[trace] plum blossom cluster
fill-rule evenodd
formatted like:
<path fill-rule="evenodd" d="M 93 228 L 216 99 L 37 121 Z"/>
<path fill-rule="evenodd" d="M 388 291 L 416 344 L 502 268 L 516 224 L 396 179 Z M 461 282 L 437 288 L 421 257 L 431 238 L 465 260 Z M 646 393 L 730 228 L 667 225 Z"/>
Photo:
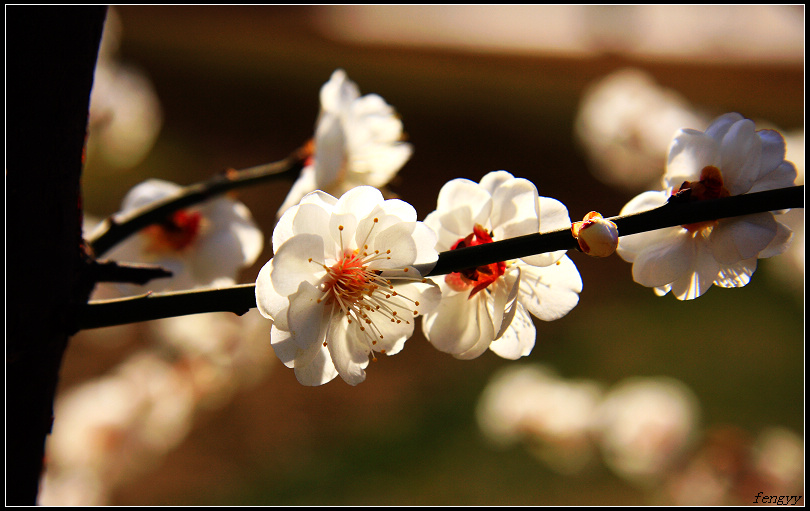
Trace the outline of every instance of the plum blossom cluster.
<path fill-rule="evenodd" d="M 256 282 L 256 302 L 261 313 L 273 321 L 271 341 L 277 355 L 304 385 L 321 385 L 339 375 L 352 386 L 363 381 L 369 358 L 376 359 L 375 353 L 398 354 L 414 331 L 416 317 L 421 315 L 424 335 L 436 348 L 461 359 L 476 358 L 488 349 L 505 358 L 516 359 L 531 353 L 537 334 L 530 315 L 549 321 L 565 316 L 577 303 L 582 284 L 578 271 L 564 251 L 499 262 L 452 273 L 435 282 L 422 276 L 436 263 L 438 251 L 452 250 L 536 232 L 543 228 L 571 226 L 566 208 L 556 200 L 539 196 L 533 184 L 503 171 L 488 173 L 479 183 L 457 178 L 441 188 L 437 209 L 420 223 L 412 206 L 398 199 L 384 200 L 380 190 L 366 186 L 354 188 L 338 199 L 319 190 L 309 194 L 283 214 L 273 234 L 274 257 L 262 268 Z"/>
<path fill-rule="evenodd" d="M 606 258 L 615 251 L 632 264 L 633 279 L 663 295 L 671 292 L 680 300 L 696 298 L 712 286 L 743 287 L 754 273 L 757 259 L 782 253 L 791 239 L 791 230 L 776 220 L 777 211 L 678 226 L 619 238 L 617 224 L 594 211 L 573 223 L 561 201 L 541 196 L 533 183 L 503 170 L 487 173 L 478 183 L 464 178 L 450 180 L 439 191 L 436 209 L 419 222 L 414 207 L 399 199 L 385 199 L 381 190 L 410 157 L 413 148 L 403 141 L 403 126 L 394 109 L 375 93 L 360 97 L 358 86 L 339 68 L 320 90 L 321 110 L 306 163 L 280 210 L 272 238 L 273 258 L 262 267 L 255 282 L 256 305 L 263 316 L 273 321 L 271 343 L 276 354 L 303 385 L 321 385 L 339 376 L 353 386 L 365 380 L 367 364 L 379 354 L 392 355 L 401 351 L 419 319 L 425 338 L 437 349 L 460 359 L 474 359 L 488 350 L 511 361 L 530 355 L 538 338 L 534 320 L 552 321 L 567 315 L 578 303 L 583 284 L 578 270 L 564 249 L 459 269 L 438 277 L 429 274 L 442 253 L 545 232 L 569 230 L 582 253 Z M 797 169 L 785 159 L 785 141 L 776 130 L 755 131 L 753 122 L 737 114 L 727 114 L 714 121 L 705 132 L 683 128 L 672 141 L 661 191 L 643 193 L 628 203 L 621 214 L 641 212 L 664 204 L 674 196 L 681 201 L 698 201 L 791 186 Z M 175 273 L 168 285 L 175 289 L 233 284 L 236 271 L 257 261 L 264 239 L 244 205 L 225 197 L 175 213 L 118 246 L 111 258 L 159 264 Z M 179 193 L 179 186 L 164 181 L 150 180 L 133 189 L 124 200 L 124 213 Z"/>
<path fill-rule="evenodd" d="M 662 295 L 671 291 L 679 299 L 696 298 L 712 284 L 733 288 L 747 284 L 759 258 L 778 254 L 786 248 L 792 233 L 769 212 L 637 234 L 620 241 L 617 225 L 594 211 L 573 224 L 563 203 L 540 195 L 533 183 L 504 171 L 490 172 L 478 182 L 455 178 L 440 189 L 436 210 L 419 223 L 412 208 L 401 201 L 390 203 L 371 187 L 351 188 L 354 184 L 384 182 L 404 163 L 411 148 L 400 143 L 401 123 L 392 120 L 393 110 L 376 96 L 359 97 L 356 86 L 338 69 L 321 91 L 322 113 L 316 128 L 314 162 L 307 166 L 285 202 L 273 240 L 274 258 L 262 269 L 256 283 L 257 305 L 264 316 L 273 320 L 273 348 L 304 385 L 320 385 L 339 375 L 353 386 L 365 379 L 365 366 L 375 353 L 396 354 L 414 331 L 410 321 L 390 332 L 381 325 L 400 325 L 403 309 L 421 317 L 423 334 L 433 346 L 460 359 L 474 359 L 489 349 L 501 357 L 514 360 L 530 354 L 538 337 L 533 318 L 549 321 L 561 318 L 576 306 L 583 285 L 578 270 L 562 250 L 470 267 L 436 278 L 424 278 L 438 254 L 529 234 L 569 228 L 583 253 L 604 258 L 616 251 L 633 265 L 633 278 Z M 785 143 L 779 133 L 769 130 L 754 131 L 753 123 L 738 114 L 728 114 L 715 121 L 705 133 L 687 129 L 678 133 L 671 145 L 663 191 L 644 193 L 622 210 L 623 215 L 662 205 L 674 194 L 681 200 L 696 201 L 789 186 L 795 177 L 795 167 L 785 160 Z M 326 183 L 332 189 L 350 189 L 339 199 L 322 191 L 301 194 Z M 374 160 L 363 156 L 367 151 L 391 156 Z M 411 286 L 405 299 L 397 288 Z M 398 238 L 390 236 L 399 221 Z M 393 249 L 397 257 L 381 258 Z M 384 137 L 371 137 L 368 133 L 386 133 Z M 366 103 L 376 108 L 358 107 Z"/>
<path fill-rule="evenodd" d="M 582 282 L 576 267 L 563 251 L 495 263 L 450 274 L 436 282 L 423 276 L 437 260 L 438 252 L 571 226 L 566 208 L 556 200 L 540 196 L 532 183 L 503 171 L 489 173 L 478 183 L 459 178 L 442 187 L 436 210 L 420 223 L 413 208 L 400 200 L 386 201 L 377 189 L 385 185 L 411 155 L 411 146 L 401 141 L 403 126 L 390 107 L 378 95 L 359 96 L 358 87 L 339 69 L 321 89 L 321 111 L 316 128 L 313 154 L 279 210 L 280 218 L 273 235 L 274 256 L 262 269 L 256 281 L 256 302 L 262 314 L 273 321 L 272 346 L 279 357 L 304 385 L 320 385 L 340 376 L 352 386 L 364 380 L 369 357 L 376 361 L 376 353 L 397 354 L 414 331 L 416 317 L 421 315 L 424 334 L 435 347 L 460 359 L 476 358 L 488 349 L 509 360 L 529 355 L 537 338 L 532 316 L 548 321 L 564 316 L 577 304 Z M 338 198 L 327 192 L 344 194 Z"/>

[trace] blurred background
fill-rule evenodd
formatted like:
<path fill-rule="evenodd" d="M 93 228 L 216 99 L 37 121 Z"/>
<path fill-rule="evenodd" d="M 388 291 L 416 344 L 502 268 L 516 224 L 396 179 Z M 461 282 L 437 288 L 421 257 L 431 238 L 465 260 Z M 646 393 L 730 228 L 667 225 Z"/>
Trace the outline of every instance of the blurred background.
<path fill-rule="evenodd" d="M 537 344 L 528 358 L 512 363 L 489 352 L 470 362 L 436 352 L 418 332 L 402 353 L 369 366 L 367 381 L 354 388 L 337 379 L 321 387 L 305 388 L 271 354 L 268 323 L 257 316 L 203 315 L 81 332 L 73 338 L 63 367 L 55 430 L 49 457 L 64 460 L 43 492 L 42 503 L 134 505 L 539 505 L 750 504 L 758 491 L 804 495 L 804 210 L 792 212 L 795 251 L 761 262 L 749 285 L 740 289 L 713 288 L 693 302 L 661 297 L 631 281 L 631 266 L 615 256 L 602 260 L 571 253 L 585 283 L 577 308 L 552 324 L 537 321 Z M 415 153 L 389 187 L 424 216 L 434 209 L 440 187 L 451 178 L 478 179 L 499 168 L 535 182 L 540 194 L 563 201 L 575 221 L 593 209 L 612 217 L 636 194 L 655 187 L 663 172 L 667 146 L 677 127 L 704 129 L 715 116 L 732 110 L 786 134 L 789 158 L 804 175 L 804 7 L 800 6 L 328 6 L 199 7 L 123 6 L 111 9 L 95 86 L 83 190 L 86 215 L 101 218 L 116 212 L 126 191 L 149 177 L 190 184 L 232 167 L 238 169 L 282 159 L 313 135 L 320 87 L 336 68 L 344 68 L 363 94 L 378 93 L 399 112 Z M 572 443 L 524 422 L 507 441 L 493 433 L 486 415 L 492 379 L 515 367 L 540 371 L 556 390 L 585 380 L 588 390 L 579 409 L 598 420 L 572 418 L 568 430 L 585 431 Z M 604 407 L 615 390 L 637 380 L 672 384 L 678 394 L 671 421 L 608 445 Z M 276 211 L 291 185 L 275 183 L 238 191 L 269 241 L 261 259 L 241 275 L 240 282 L 253 282 L 260 267 L 272 256 L 269 243 Z M 639 443 L 666 445 L 667 455 L 631 471 L 618 461 L 622 449 L 637 450 Z M 668 391 L 623 420 L 635 425 L 673 393 Z M 549 419 L 573 413 L 574 398 L 544 409 Z M 107 474 L 89 482 L 71 463 Z M 165 397 L 160 406 L 135 406 L 144 395 Z M 193 375 L 193 383 L 172 384 L 180 374 Z M 127 386 L 112 381 L 122 375 L 135 375 Z M 179 358 L 177 345 L 193 346 Z M 662 433 L 668 442 L 649 439 Z"/>

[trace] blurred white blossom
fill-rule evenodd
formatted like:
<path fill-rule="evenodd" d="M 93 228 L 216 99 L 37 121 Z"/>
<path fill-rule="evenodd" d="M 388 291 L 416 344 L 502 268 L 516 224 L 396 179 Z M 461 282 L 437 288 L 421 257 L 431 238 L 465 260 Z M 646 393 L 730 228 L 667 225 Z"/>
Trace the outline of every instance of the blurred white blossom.
<path fill-rule="evenodd" d="M 47 469 L 39 502 L 44 505 L 71 504 L 62 500 L 88 498 L 92 502 L 71 502 L 75 504 L 105 504 L 113 488 L 150 466 L 158 455 L 175 446 L 186 434 L 190 426 L 194 404 L 192 388 L 170 364 L 151 353 L 143 353 L 128 360 L 112 374 L 75 387 L 57 400 L 55 407 L 56 420 L 47 444 Z"/>
<path fill-rule="evenodd" d="M 758 435 L 753 446 L 754 454 L 754 464 L 757 470 L 767 482 L 772 494 L 795 494 L 794 492 L 801 492 L 804 484 L 804 476 L 805 454 L 803 438 L 785 427 L 771 427 L 765 429 Z"/>
<path fill-rule="evenodd" d="M 594 83 L 584 92 L 575 122 L 575 134 L 591 163 L 590 169 L 594 177 L 606 184 L 628 191 L 638 191 L 652 188 L 658 184 L 665 168 L 667 149 L 674 134 L 683 126 L 698 126 L 707 124 L 702 116 L 696 113 L 686 100 L 674 91 L 658 85 L 652 77 L 641 70 L 629 68 L 616 71 Z"/>
<path fill-rule="evenodd" d="M 158 347 L 137 351 L 109 374 L 73 387 L 58 396 L 55 408 L 56 421 L 47 445 L 45 474 L 42 479 L 39 503 L 43 505 L 108 505 L 113 493 L 120 485 L 156 465 L 163 456 L 185 439 L 199 410 L 223 406 L 238 390 L 253 386 L 271 368 L 273 359 L 265 320 L 255 310 L 241 316 L 223 312 L 176 317 L 148 323 Z"/>
<path fill-rule="evenodd" d="M 118 244 L 105 254 L 103 258 L 121 262 L 146 263 L 160 266 L 172 272 L 172 277 L 152 280 L 147 288 L 154 291 L 191 289 L 197 287 L 233 286 L 240 270 L 254 263 L 263 249 L 264 237 L 245 205 L 228 197 L 218 197 L 184 210 L 179 210 L 163 221 L 149 226 Z M 179 185 L 158 179 L 149 179 L 130 190 L 124 198 L 120 214 L 127 213 L 178 193 L 183 189 Z M 127 294 L 143 292 L 144 287 L 131 285 L 118 286 Z"/>
<path fill-rule="evenodd" d="M 115 169 L 127 169 L 139 164 L 153 147 L 162 125 L 162 110 L 157 95 L 151 82 L 142 71 L 131 65 L 122 63 L 118 56 L 121 33 L 121 23 L 114 8 L 109 8 L 103 34 L 91 92 L 86 155 L 88 165 L 98 157 L 109 167 Z"/>
<path fill-rule="evenodd" d="M 270 348 L 270 334 L 266 322 L 255 308 L 243 315 L 238 316 L 228 312 L 181 316 L 154 321 L 149 323 L 157 339 L 173 353 L 178 361 L 178 369 L 186 372 L 185 376 L 191 384 L 200 407 L 211 408 L 217 407 L 227 402 L 237 390 L 254 385 L 265 375 L 274 357 Z"/>
<path fill-rule="evenodd" d="M 559 377 L 552 369 L 539 365 L 508 366 L 493 376 L 479 399 L 476 411 L 478 423 L 483 433 L 494 442 L 503 446 L 521 442 L 551 469 L 564 474 L 572 474 L 580 471 L 593 461 L 595 452 L 591 437 L 591 431 L 602 390 L 600 384 L 585 380 L 566 380 Z"/>
<path fill-rule="evenodd" d="M 785 504 L 787 498 L 796 499 L 803 505 L 804 467 L 804 447 L 802 438 L 783 427 L 767 427 L 756 437 L 740 428 L 720 425 L 708 429 L 701 444 L 687 461 L 670 475 L 663 488 L 668 503 L 676 505 L 731 505 L 776 504 L 780 497 Z"/>
<path fill-rule="evenodd" d="M 367 185 L 381 189 L 392 179 L 412 154 L 412 146 L 402 141 L 403 137 L 402 123 L 395 111 L 383 98 L 375 94 L 360 96 L 358 86 L 348 78 L 343 69 L 334 71 L 329 81 L 321 87 L 320 96 L 321 109 L 316 125 L 314 141 L 314 154 L 310 162 L 304 167 L 278 212 L 279 217 L 290 207 L 298 203 L 306 194 L 315 190 L 321 190 L 338 197 L 356 186 Z"/>
<path fill-rule="evenodd" d="M 669 469 L 687 453 L 698 433 L 699 419 L 699 405 L 692 391 L 679 381 L 666 377 L 648 378 L 637 377 L 625 380 L 610 389 L 599 406 L 594 427 L 605 462 L 616 474 L 634 483 L 648 483 L 659 480 Z"/>

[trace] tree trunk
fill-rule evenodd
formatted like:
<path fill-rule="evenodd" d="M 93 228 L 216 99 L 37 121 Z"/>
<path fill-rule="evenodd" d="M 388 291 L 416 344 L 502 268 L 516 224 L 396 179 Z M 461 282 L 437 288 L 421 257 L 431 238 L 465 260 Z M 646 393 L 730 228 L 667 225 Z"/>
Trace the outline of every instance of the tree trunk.
<path fill-rule="evenodd" d="M 106 11 L 105 7 L 51 7 L 8 6 L 6 10 L 6 277 L 6 446 L 6 505 L 32 505 L 36 503 L 39 480 L 43 465 L 45 440 L 51 429 L 53 402 L 61 362 L 69 337 L 75 330 L 77 311 L 86 304 L 92 285 L 86 277 L 87 260 L 82 243 L 82 215 L 80 181 L 91 85 Z"/>

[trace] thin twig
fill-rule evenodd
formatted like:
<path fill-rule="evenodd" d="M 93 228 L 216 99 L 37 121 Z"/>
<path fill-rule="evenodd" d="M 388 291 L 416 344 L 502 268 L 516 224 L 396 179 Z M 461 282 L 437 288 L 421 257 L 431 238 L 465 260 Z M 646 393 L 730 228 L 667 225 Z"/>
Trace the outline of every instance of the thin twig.
<path fill-rule="evenodd" d="M 172 272 L 156 265 L 143 264 L 137 263 L 125 263 L 114 261 L 101 261 L 93 260 L 88 266 L 89 278 L 94 282 L 105 282 L 130 283 L 143 285 L 154 279 L 172 277 Z"/>
<path fill-rule="evenodd" d="M 80 320 L 80 328 L 87 329 L 199 313 L 226 311 L 242 314 L 255 305 L 255 284 L 245 284 L 229 288 L 152 294 L 121 299 L 90 302 Z M 693 202 L 674 200 L 656 209 L 631 215 L 611 217 L 622 236 L 674 226 L 769 211 L 804 207 L 804 185 L 717 199 Z M 578 248 L 569 228 L 555 231 L 528 235 L 440 253 L 436 266 L 425 276 L 435 276 L 502 261 L 543 253 Z"/>
<path fill-rule="evenodd" d="M 256 306 L 254 284 L 244 284 L 231 287 L 159 293 L 152 293 L 119 299 L 103 300 L 90 302 L 81 318 L 80 328 L 84 329 L 118 325 L 185 315 L 213 312 L 232 312 L 240 316 Z"/>
<path fill-rule="evenodd" d="M 161 221 L 174 212 L 201 202 L 211 197 L 222 194 L 234 189 L 298 175 L 308 155 L 307 149 L 301 148 L 284 160 L 240 170 L 229 170 L 206 181 L 185 187 L 178 194 L 125 213 L 114 215 L 104 220 L 103 229 L 87 242 L 96 257 L 100 257 L 118 243 L 147 226 Z"/>

